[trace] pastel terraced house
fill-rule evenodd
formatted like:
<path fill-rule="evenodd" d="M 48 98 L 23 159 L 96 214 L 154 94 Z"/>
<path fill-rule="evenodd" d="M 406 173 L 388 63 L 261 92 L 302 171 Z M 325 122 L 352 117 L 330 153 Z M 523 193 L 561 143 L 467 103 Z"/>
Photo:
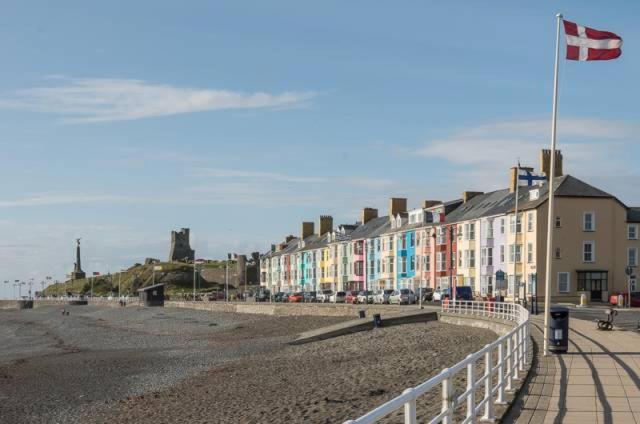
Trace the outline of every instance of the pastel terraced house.
<path fill-rule="evenodd" d="M 379 217 L 376 209 L 364 208 L 356 225 L 342 224 L 334 229 L 331 217 L 320 216 L 318 233 L 314 234 L 313 223 L 303 223 L 301 238 L 287 237 L 283 243 L 275 245 L 261 259 L 261 284 L 273 291 L 318 290 L 351 290 L 430 287 L 440 289 L 458 285 L 470 286 L 477 298 L 486 298 L 501 294 L 510 300 L 543 299 L 546 243 L 548 184 L 517 187 L 519 170 L 512 168 L 508 174 L 508 188 L 487 192 L 465 191 L 460 198 L 449 202 L 424 201 L 420 207 L 408 210 L 406 198 L 390 198 L 388 215 Z M 554 239 L 550 288 L 553 301 L 577 302 L 583 293 L 593 302 L 607 301 L 611 294 L 626 291 L 630 283 L 633 292 L 640 290 L 637 281 L 638 258 L 640 250 L 640 208 L 627 206 L 614 196 L 569 175 L 563 175 L 562 154 L 557 152 L 556 179 L 553 190 L 556 201 L 556 213 L 553 222 Z M 543 149 L 540 158 L 540 170 L 548 175 L 551 153 Z M 515 216 L 517 192 L 518 217 Z M 530 172 L 534 168 L 520 168 Z M 504 274 L 504 280 L 496 279 Z"/>

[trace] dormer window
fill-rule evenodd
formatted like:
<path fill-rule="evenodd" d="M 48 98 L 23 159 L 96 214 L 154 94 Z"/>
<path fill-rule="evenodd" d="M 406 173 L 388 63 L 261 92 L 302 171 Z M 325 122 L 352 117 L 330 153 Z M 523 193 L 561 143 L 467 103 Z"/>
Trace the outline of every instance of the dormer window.
<path fill-rule="evenodd" d="M 529 191 L 529 201 L 531 201 L 538 200 L 539 198 L 540 192 L 539 194 L 539 189 L 534 189 Z"/>

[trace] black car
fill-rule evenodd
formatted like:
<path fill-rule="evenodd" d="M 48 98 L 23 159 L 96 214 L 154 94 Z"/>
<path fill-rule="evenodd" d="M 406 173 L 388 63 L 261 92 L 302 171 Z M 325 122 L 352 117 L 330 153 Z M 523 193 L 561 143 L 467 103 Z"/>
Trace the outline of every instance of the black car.
<path fill-rule="evenodd" d="M 416 296 L 418 299 L 422 298 L 422 302 L 432 301 L 433 299 L 433 295 L 434 291 L 433 288 L 427 287 L 420 287 L 416 292 Z"/>
<path fill-rule="evenodd" d="M 259 290 L 256 294 L 254 298 L 256 302 L 265 302 L 270 301 L 270 291 L 265 289 L 266 290 Z"/>
<path fill-rule="evenodd" d="M 274 296 L 273 298 L 274 302 L 285 302 L 287 299 L 287 293 L 283 292 L 277 292 Z"/>

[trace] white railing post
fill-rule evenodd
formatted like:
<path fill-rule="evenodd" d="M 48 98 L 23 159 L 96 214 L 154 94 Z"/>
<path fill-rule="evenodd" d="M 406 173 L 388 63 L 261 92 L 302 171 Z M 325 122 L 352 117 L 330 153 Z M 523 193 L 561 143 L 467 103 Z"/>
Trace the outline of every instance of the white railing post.
<path fill-rule="evenodd" d="M 452 424 L 453 412 L 453 389 L 450 372 L 448 368 L 443 372 L 446 372 L 446 376 L 442 382 L 442 412 L 446 412 L 446 414 L 443 418 L 442 423 L 445 424 Z"/>
<path fill-rule="evenodd" d="M 404 404 L 404 424 L 417 424 L 416 411 L 416 399 L 413 395 L 410 400 Z M 412 388 L 407 388 L 402 394 L 411 394 L 415 390 Z"/>
<path fill-rule="evenodd" d="M 517 328 L 513 335 L 514 343 L 513 349 L 514 351 L 513 376 L 513 380 L 520 380 L 519 372 L 520 368 L 520 347 L 521 349 L 520 341 L 519 332 Z"/>
<path fill-rule="evenodd" d="M 504 357 L 504 344 L 501 340 L 498 345 L 498 394 L 496 402 L 498 404 L 505 404 L 505 400 L 504 395 L 505 388 Z"/>
<path fill-rule="evenodd" d="M 513 358 L 512 338 L 510 334 L 506 339 L 506 371 L 505 369 L 506 385 L 505 390 L 510 391 L 512 388 L 512 378 L 511 378 Z"/>
<path fill-rule="evenodd" d="M 493 360 L 492 362 L 493 354 L 493 348 L 488 348 L 485 354 L 485 370 L 484 374 L 485 378 L 484 391 L 485 391 L 484 396 L 484 414 L 482 420 L 488 421 L 492 421 L 495 419 L 494 415 L 493 402 L 492 390 L 493 380 L 493 375 L 492 371 L 493 367 Z"/>
<path fill-rule="evenodd" d="M 521 326 L 518 330 L 519 338 L 520 336 L 519 349 L 519 371 L 524 372 L 524 363 L 525 353 L 524 355 L 525 349 L 524 351 L 525 343 L 525 335 L 524 326 Z"/>
<path fill-rule="evenodd" d="M 467 409 L 466 418 L 472 420 L 469 422 L 476 423 L 475 404 L 475 360 L 473 360 L 473 355 L 470 355 L 466 358 L 470 361 L 467 365 L 467 389 L 468 393 L 467 400 Z"/>

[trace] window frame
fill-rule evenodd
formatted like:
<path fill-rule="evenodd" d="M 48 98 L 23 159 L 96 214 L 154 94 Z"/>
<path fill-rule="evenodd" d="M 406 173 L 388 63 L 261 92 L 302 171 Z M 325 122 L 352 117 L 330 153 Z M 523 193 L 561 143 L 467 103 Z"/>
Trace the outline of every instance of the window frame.
<path fill-rule="evenodd" d="M 627 239 L 630 240 L 638 240 L 638 225 L 636 224 L 628 224 L 627 229 Z M 631 229 L 633 229 L 634 235 L 635 236 L 631 237 Z"/>
<path fill-rule="evenodd" d="M 582 262 L 585 263 L 593 263 L 596 261 L 595 242 L 596 241 L 588 240 L 582 242 Z M 586 260 L 586 252 L 585 248 L 587 245 L 591 245 L 591 250 L 590 254 L 591 256 L 590 260 Z"/>
<path fill-rule="evenodd" d="M 571 291 L 571 273 L 569 272 L 561 271 L 557 273 L 557 292 L 560 293 L 570 293 Z M 566 291 L 561 290 L 560 287 L 560 276 L 562 275 L 566 275 Z"/>
<path fill-rule="evenodd" d="M 596 217 L 595 212 L 591 211 L 587 211 L 583 212 L 583 232 L 595 232 L 596 230 Z M 586 228 L 587 220 L 586 218 L 589 214 L 591 217 L 591 228 L 588 229 Z"/>
<path fill-rule="evenodd" d="M 627 266 L 631 266 L 636 267 L 638 266 L 638 248 L 634 246 L 631 246 L 627 248 Z M 634 252 L 633 259 L 634 257 L 634 263 L 632 264 L 630 260 L 632 256 L 630 252 Z"/>

